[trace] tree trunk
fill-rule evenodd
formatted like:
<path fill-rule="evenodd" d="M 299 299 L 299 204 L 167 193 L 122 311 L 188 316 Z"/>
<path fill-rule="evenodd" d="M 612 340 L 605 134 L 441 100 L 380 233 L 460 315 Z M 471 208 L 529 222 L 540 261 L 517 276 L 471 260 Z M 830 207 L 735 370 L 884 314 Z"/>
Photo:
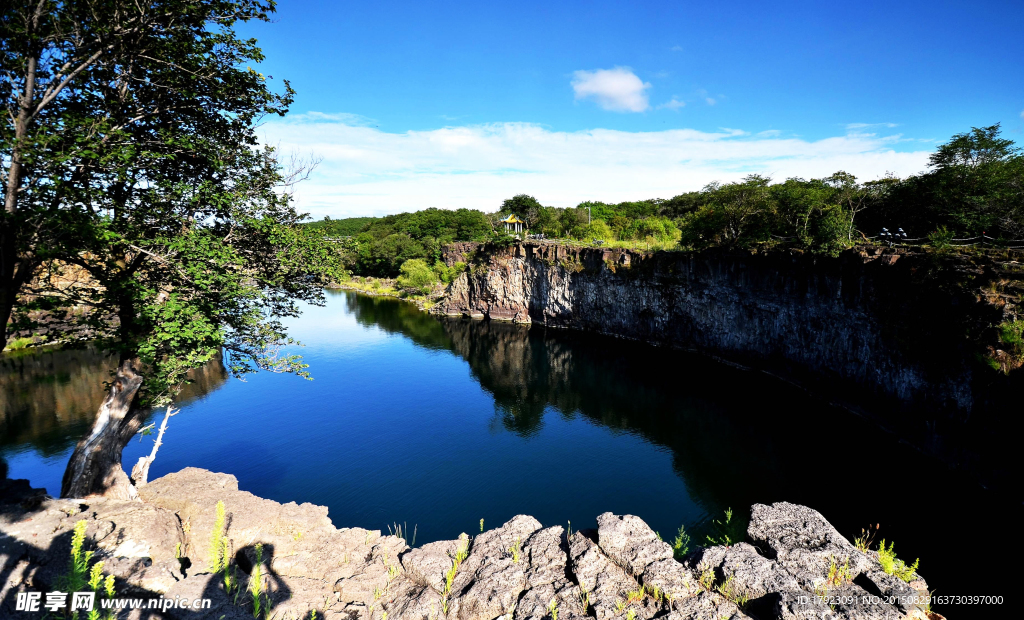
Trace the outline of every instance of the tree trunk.
<path fill-rule="evenodd" d="M 144 412 L 134 405 L 136 396 L 143 380 L 142 376 L 137 373 L 131 359 L 121 362 L 110 390 L 99 411 L 91 432 L 79 442 L 70 459 L 63 478 L 61 496 L 65 498 L 79 498 L 95 495 L 127 500 L 138 500 L 138 491 L 122 468 L 121 461 L 123 449 L 140 428 Z"/>

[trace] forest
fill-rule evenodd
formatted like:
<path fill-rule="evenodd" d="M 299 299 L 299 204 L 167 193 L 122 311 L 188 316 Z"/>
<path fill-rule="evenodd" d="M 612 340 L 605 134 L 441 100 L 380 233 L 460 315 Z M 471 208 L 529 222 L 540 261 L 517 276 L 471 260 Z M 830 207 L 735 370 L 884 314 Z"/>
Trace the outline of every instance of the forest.
<path fill-rule="evenodd" d="M 428 266 L 437 263 L 443 245 L 455 241 L 509 241 L 498 221 L 512 213 L 527 221 L 529 234 L 582 243 L 660 250 L 719 247 L 742 248 L 770 245 L 785 245 L 834 256 L 847 247 L 877 239 L 883 229 L 906 232 L 906 240 L 941 249 L 983 238 L 998 246 L 1024 245 L 1024 156 L 1012 140 L 1002 137 L 999 124 L 957 134 L 931 154 L 928 171 L 902 179 L 891 175 L 865 182 L 844 171 L 817 179 L 789 178 L 779 182 L 756 173 L 736 182 L 712 183 L 697 191 L 683 193 L 668 199 L 657 198 L 617 203 L 589 201 L 570 208 L 545 206 L 536 197 L 520 194 L 507 199 L 491 214 L 471 209 L 447 210 L 433 208 L 379 218 L 326 219 L 308 224 L 335 238 L 344 247 L 346 268 L 355 276 L 396 277 L 408 259 L 418 259 Z"/>

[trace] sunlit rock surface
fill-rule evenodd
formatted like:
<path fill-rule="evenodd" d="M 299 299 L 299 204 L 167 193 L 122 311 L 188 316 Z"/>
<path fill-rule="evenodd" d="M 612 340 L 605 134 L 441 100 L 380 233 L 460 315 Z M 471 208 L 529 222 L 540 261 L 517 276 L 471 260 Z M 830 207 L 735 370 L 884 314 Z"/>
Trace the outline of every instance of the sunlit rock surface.
<path fill-rule="evenodd" d="M 597 517 L 598 529 L 567 533 L 561 526 L 545 527 L 532 517 L 519 514 L 498 528 L 456 540 L 435 542 L 411 550 L 403 539 L 359 528 L 335 528 L 323 506 L 268 501 L 240 490 L 234 477 L 189 467 L 143 486 L 141 503 L 103 499 L 59 500 L 43 496 L 24 485 L 5 480 L 0 488 L 0 617 L 14 616 L 18 591 L 52 591 L 67 569 L 71 532 L 78 520 L 87 520 L 87 548 L 116 580 L 118 595 L 144 598 L 211 599 L 206 610 L 131 611 L 129 618 L 252 618 L 253 606 L 248 592 L 260 544 L 264 588 L 269 594 L 273 617 L 342 619 L 347 620 L 485 620 L 568 619 L 591 617 L 600 620 L 695 620 L 803 618 L 932 618 L 911 600 L 928 592 L 922 578 L 908 584 L 883 572 L 874 552 L 860 552 L 813 509 L 788 503 L 752 506 L 746 543 L 698 550 L 677 562 L 671 549 L 639 517 L 606 513 Z M 235 591 L 226 592 L 223 575 L 208 572 L 210 539 L 218 501 L 224 501 Z M 848 565 L 849 575 L 830 581 L 830 567 Z"/>

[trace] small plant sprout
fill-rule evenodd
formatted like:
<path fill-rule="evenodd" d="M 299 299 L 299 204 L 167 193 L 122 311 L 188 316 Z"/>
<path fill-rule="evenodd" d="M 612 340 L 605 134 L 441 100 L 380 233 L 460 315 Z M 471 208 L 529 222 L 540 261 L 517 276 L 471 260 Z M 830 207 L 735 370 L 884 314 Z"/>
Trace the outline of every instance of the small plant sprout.
<path fill-rule="evenodd" d="M 271 605 L 271 600 L 269 594 L 266 590 L 263 583 L 262 563 L 263 557 L 263 544 L 256 544 L 254 548 L 256 555 L 256 559 L 250 577 L 249 586 L 249 590 L 253 607 L 253 617 L 258 618 L 262 615 L 265 619 L 269 616 Z"/>
<path fill-rule="evenodd" d="M 479 524 L 481 534 L 484 530 L 484 520 L 485 519 L 481 518 Z"/>
<path fill-rule="evenodd" d="M 831 556 L 830 564 L 826 581 L 829 586 L 836 587 L 852 582 L 852 577 L 849 568 L 849 559 L 846 560 L 842 566 L 839 566 L 835 558 Z"/>
<path fill-rule="evenodd" d="M 908 565 L 903 561 L 897 558 L 893 549 L 895 543 L 890 543 L 887 550 L 885 542 L 883 538 L 878 551 L 878 560 L 881 565 L 884 572 L 895 576 L 908 583 L 913 580 L 919 565 L 919 558 L 912 565 Z"/>
<path fill-rule="evenodd" d="M 210 536 L 209 557 L 209 572 L 214 573 L 219 573 L 222 569 L 222 560 L 225 547 L 224 537 L 225 517 L 225 507 L 223 501 L 218 501 L 216 508 L 216 514 L 213 529 Z"/>
<path fill-rule="evenodd" d="M 521 542 L 519 537 L 516 537 L 515 541 L 509 548 L 509 552 L 511 555 L 514 563 L 518 563 L 520 558 L 521 552 Z"/>
<path fill-rule="evenodd" d="M 636 614 L 635 610 L 630 608 L 627 612 L 626 616 L 626 620 L 635 620 Z"/>
<path fill-rule="evenodd" d="M 680 525 L 672 545 L 673 547 L 673 556 L 677 561 L 681 561 L 689 552 L 690 537 L 686 531 L 684 525 Z"/>
<path fill-rule="evenodd" d="M 552 598 L 547 608 L 550 616 L 551 616 L 551 620 L 558 620 L 558 604 L 556 599 Z"/>
<path fill-rule="evenodd" d="M 698 579 L 699 586 L 708 591 L 711 591 L 714 583 L 714 571 L 710 568 L 705 568 L 701 573 Z"/>
<path fill-rule="evenodd" d="M 857 549 L 863 553 L 867 553 L 874 542 L 875 537 L 881 525 L 876 523 L 873 527 L 870 525 L 866 528 L 862 528 L 860 536 L 854 539 L 854 543 Z"/>
<path fill-rule="evenodd" d="M 730 546 L 742 541 L 745 537 L 746 525 L 738 519 L 734 521 L 733 516 L 734 514 L 732 508 L 727 508 L 724 513 L 726 519 L 722 520 L 716 519 L 711 522 L 716 531 L 716 535 L 707 535 L 707 540 L 710 545 L 715 545 Z"/>
<path fill-rule="evenodd" d="M 741 607 L 745 606 L 749 599 L 746 593 L 735 585 L 733 576 L 729 576 L 722 584 L 717 587 L 717 592 L 727 599 L 735 603 Z"/>
<path fill-rule="evenodd" d="M 580 588 L 579 599 L 582 614 L 587 615 L 590 604 L 589 597 L 589 593 L 584 583 L 580 583 L 579 588 Z"/>

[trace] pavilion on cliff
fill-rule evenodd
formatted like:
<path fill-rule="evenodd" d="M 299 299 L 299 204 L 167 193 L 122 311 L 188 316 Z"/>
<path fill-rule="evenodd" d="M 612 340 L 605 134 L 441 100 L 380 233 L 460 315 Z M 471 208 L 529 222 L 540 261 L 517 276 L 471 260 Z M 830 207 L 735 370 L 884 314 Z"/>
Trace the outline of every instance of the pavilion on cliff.
<path fill-rule="evenodd" d="M 511 214 L 507 217 L 499 222 L 504 224 L 506 231 L 512 234 L 522 233 L 526 228 L 526 221 L 519 219 L 515 214 Z"/>

